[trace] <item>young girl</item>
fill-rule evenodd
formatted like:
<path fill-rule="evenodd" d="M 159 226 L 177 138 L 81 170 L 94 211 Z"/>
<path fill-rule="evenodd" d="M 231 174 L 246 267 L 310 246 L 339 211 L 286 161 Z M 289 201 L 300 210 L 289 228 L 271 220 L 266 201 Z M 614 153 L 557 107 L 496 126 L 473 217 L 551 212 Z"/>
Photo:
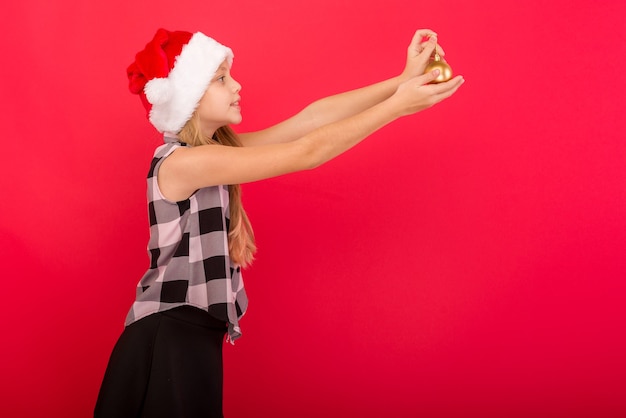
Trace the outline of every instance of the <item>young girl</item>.
<path fill-rule="evenodd" d="M 247 300 L 240 269 L 252 263 L 255 250 L 253 232 L 241 202 L 239 184 L 317 167 L 344 152 L 395 119 L 421 111 L 451 96 L 465 80 L 459 76 L 441 84 L 430 84 L 439 72 L 423 73 L 431 55 L 437 46 L 435 32 L 418 29 L 409 46 L 405 68 L 399 76 L 359 89 L 318 100 L 291 118 L 259 132 L 236 134 L 228 125 L 240 123 L 240 84 L 230 75 L 233 51 L 201 33 L 175 32 L 160 29 L 127 69 L 130 91 L 139 96 L 154 127 L 164 134 L 165 143 L 156 149 L 148 174 L 148 201 L 150 228 L 149 252 L 150 267 L 137 286 L 136 299 L 126 319 L 126 327 L 112 353 L 100 391 L 95 410 L 95 417 L 222 417 L 222 345 L 225 334 L 231 343 L 241 335 L 238 320 L 246 312 Z"/>

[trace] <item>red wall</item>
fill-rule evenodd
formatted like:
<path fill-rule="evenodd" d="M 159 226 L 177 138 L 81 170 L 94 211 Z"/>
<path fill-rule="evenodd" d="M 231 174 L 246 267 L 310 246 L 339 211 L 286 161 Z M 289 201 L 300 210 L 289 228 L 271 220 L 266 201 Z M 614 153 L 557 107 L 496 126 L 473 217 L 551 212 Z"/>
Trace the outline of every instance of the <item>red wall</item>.
<path fill-rule="evenodd" d="M 91 413 L 102 375 L 134 294 L 134 287 L 146 267 L 147 220 L 145 204 L 145 176 L 153 149 L 161 140 L 145 119 L 139 100 L 126 91 L 125 68 L 158 27 L 204 31 L 235 49 L 234 75 L 243 85 L 244 131 L 261 128 L 285 118 L 316 98 L 395 75 L 402 69 L 405 50 L 415 28 L 435 28 L 453 69 L 467 80 L 455 97 L 430 110 L 387 127 L 350 152 L 316 170 L 244 186 L 244 198 L 259 241 L 258 261 L 245 274 L 252 306 L 242 322 L 245 337 L 225 349 L 226 416 L 319 417 L 613 417 L 626 415 L 626 275 L 625 16 L 624 1 L 416 1 L 216 1 L 86 2 L 25 0 L 2 6 L 1 124 L 4 138 L 0 154 L 0 238 L 2 267 L 0 417 L 86 417 Z"/>

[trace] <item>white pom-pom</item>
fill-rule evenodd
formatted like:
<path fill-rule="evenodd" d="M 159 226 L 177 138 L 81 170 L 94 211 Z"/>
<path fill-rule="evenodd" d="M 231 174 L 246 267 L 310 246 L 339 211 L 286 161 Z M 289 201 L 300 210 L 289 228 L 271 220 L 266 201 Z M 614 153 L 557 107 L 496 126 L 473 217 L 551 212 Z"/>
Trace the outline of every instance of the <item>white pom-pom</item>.
<path fill-rule="evenodd" d="M 163 104 L 169 101 L 171 97 L 172 93 L 172 89 L 171 81 L 167 78 L 154 78 L 147 83 L 144 89 L 145 94 L 147 99 L 150 103 L 154 105 Z"/>

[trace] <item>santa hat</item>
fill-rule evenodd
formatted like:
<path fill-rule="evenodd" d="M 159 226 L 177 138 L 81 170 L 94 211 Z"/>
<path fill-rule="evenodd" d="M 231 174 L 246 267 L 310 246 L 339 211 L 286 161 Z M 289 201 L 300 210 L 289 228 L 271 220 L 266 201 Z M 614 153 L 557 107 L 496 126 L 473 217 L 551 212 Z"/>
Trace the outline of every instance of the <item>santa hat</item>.
<path fill-rule="evenodd" d="M 232 50 L 200 32 L 192 33 L 181 31 L 170 31 L 159 29 L 152 40 L 146 45 L 145 49 L 137 53 L 135 60 L 127 69 L 130 92 L 139 95 L 146 110 L 150 121 L 158 131 L 177 134 L 191 117 L 221 63 L 225 60 L 231 65 L 233 58 Z"/>

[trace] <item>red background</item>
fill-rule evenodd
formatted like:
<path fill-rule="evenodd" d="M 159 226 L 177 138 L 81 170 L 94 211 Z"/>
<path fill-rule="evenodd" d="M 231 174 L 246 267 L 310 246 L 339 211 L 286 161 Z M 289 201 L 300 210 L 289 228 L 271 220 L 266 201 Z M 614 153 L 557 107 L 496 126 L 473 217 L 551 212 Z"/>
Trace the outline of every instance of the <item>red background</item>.
<path fill-rule="evenodd" d="M 401 72 L 406 48 L 415 28 L 436 29 L 453 69 L 467 80 L 455 97 L 430 110 L 388 126 L 355 149 L 316 170 L 244 186 L 244 200 L 258 237 L 258 261 L 245 273 L 251 306 L 242 323 L 245 337 L 225 349 L 225 411 L 228 417 L 381 417 L 614 417 L 626 415 L 626 338 L 625 327 L 626 230 L 625 15 L 624 1 L 403 1 L 212 1 L 88 2 L 25 0 L 2 5 L 1 124 L 4 136 L 0 154 L 0 238 L 2 267 L 0 417 L 89 417 L 105 366 L 135 292 L 133 288 L 147 266 L 145 176 L 153 149 L 161 140 L 145 119 L 139 100 L 126 91 L 125 68 L 158 27 L 203 31 L 235 49 L 234 75 L 242 84 L 244 121 L 238 131 L 259 129 L 291 115 L 316 98 L 383 79 Z"/>

